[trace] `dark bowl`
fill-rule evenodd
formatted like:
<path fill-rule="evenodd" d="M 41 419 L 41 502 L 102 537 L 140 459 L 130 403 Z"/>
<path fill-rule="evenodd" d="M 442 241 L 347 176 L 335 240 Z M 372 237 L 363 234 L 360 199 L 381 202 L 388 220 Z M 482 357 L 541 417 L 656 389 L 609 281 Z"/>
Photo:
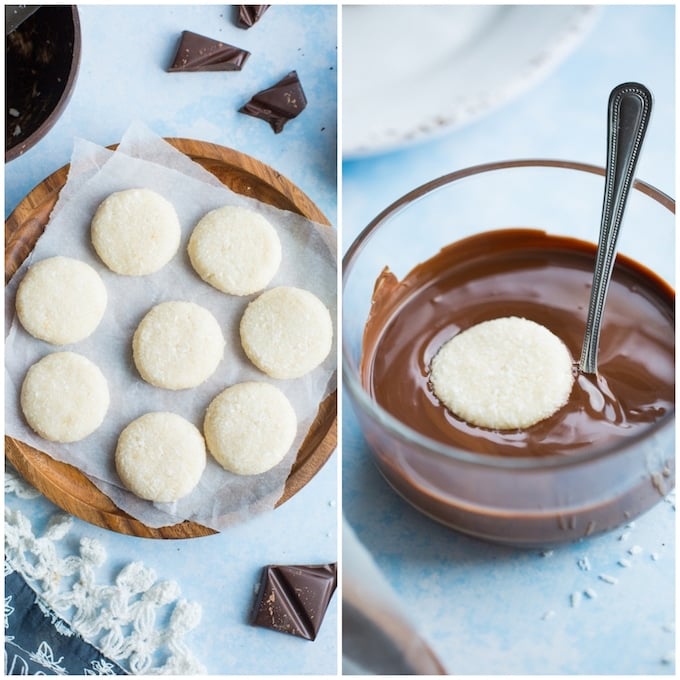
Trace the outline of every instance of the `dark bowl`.
<path fill-rule="evenodd" d="M 79 68 L 81 48 L 81 35 L 79 17 L 76 6 L 59 5 L 55 6 L 42 6 L 6 36 L 6 95 L 5 100 L 6 112 L 6 162 L 13 160 L 40 141 L 53 126 L 63 112 L 71 96 Z"/>

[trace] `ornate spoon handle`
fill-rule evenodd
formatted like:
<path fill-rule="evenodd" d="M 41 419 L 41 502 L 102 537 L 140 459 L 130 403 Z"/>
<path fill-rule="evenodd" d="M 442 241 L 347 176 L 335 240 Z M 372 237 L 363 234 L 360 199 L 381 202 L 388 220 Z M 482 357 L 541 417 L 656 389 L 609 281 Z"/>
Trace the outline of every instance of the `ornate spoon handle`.
<path fill-rule="evenodd" d="M 652 96 L 645 86 L 637 83 L 625 83 L 614 88 L 610 95 L 608 107 L 608 136 L 605 187 L 597 254 L 584 340 L 579 365 L 581 372 L 593 374 L 597 371 L 597 355 L 602 316 L 614 263 L 619 230 L 640 150 L 647 127 L 652 106 Z"/>

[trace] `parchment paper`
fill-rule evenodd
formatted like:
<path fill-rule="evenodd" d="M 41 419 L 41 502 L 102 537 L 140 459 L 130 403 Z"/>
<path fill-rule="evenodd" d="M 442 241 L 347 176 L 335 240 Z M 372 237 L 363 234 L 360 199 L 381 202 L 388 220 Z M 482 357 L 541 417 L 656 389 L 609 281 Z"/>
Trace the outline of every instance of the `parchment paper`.
<path fill-rule="evenodd" d="M 275 227 L 282 242 L 282 266 L 269 286 L 290 285 L 306 288 L 318 296 L 330 310 L 336 338 L 336 257 L 335 230 L 235 193 L 220 184 L 216 178 L 137 122 L 129 128 L 115 153 L 82 139 L 75 142 L 69 178 L 51 215 L 47 229 L 6 290 L 7 337 L 5 350 L 6 434 L 77 467 L 119 507 L 150 527 L 168 526 L 188 519 L 218 530 L 273 508 L 280 496 L 299 447 L 315 417 L 320 402 L 336 388 L 336 340 L 326 362 L 306 376 L 296 380 L 272 380 L 250 364 L 240 345 L 238 325 L 246 305 L 258 295 L 243 297 L 225 295 L 201 280 L 191 266 L 185 249 L 194 224 L 208 211 L 226 204 L 247 206 L 263 214 Z M 228 386 L 246 380 L 268 381 L 282 389 L 293 405 L 299 422 L 296 440 L 284 461 L 269 472 L 244 478 L 225 471 L 210 457 L 198 487 L 188 496 L 175 503 L 154 504 L 139 499 L 124 488 L 115 471 L 114 454 L 119 433 L 129 422 L 147 412 L 163 410 L 178 413 L 202 430 L 204 412 L 211 400 Z M 223 360 L 211 378 L 197 388 L 179 391 L 163 390 L 141 380 L 132 361 L 131 338 L 138 323 L 152 306 L 167 300 L 189 300 L 212 311 L 224 331 L 226 346 Z M 107 378 L 112 401 L 103 425 L 84 440 L 70 444 L 54 444 L 39 437 L 27 426 L 19 405 L 20 388 L 28 368 L 48 353 L 65 350 L 78 352 L 96 363 Z M 93 266 L 107 286 L 108 300 L 106 315 L 93 335 L 80 342 L 59 347 L 35 339 L 24 330 L 14 315 L 15 290 L 30 264 L 58 254 L 77 258 Z M 99 203 L 113 191 L 143 186 L 162 194 L 175 205 L 182 227 L 181 246 L 172 261 L 154 275 L 127 278 L 109 271 L 97 257 L 89 237 L 90 221 Z"/>

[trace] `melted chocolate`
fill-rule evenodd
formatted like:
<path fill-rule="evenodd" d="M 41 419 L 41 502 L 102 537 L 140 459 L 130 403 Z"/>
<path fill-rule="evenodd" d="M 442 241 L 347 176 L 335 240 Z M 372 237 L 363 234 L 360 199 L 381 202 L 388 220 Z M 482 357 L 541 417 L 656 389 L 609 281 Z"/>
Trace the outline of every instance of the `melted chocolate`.
<path fill-rule="evenodd" d="M 598 361 L 598 377 L 578 375 L 568 404 L 551 417 L 526 430 L 496 431 L 472 426 L 457 418 L 438 401 L 428 383 L 430 361 L 441 345 L 458 332 L 487 319 L 517 315 L 543 324 L 564 341 L 577 363 L 581 350 L 595 258 L 595 245 L 570 238 L 551 236 L 537 230 L 507 229 L 477 235 L 450 245 L 411 271 L 401 283 L 386 268 L 376 282 L 371 313 L 365 330 L 361 373 L 363 384 L 381 406 L 413 429 L 432 438 L 470 451 L 507 456 L 540 456 L 578 452 L 600 448 L 622 438 L 635 435 L 674 409 L 674 292 L 654 274 L 626 257 L 618 256 L 604 314 Z"/>

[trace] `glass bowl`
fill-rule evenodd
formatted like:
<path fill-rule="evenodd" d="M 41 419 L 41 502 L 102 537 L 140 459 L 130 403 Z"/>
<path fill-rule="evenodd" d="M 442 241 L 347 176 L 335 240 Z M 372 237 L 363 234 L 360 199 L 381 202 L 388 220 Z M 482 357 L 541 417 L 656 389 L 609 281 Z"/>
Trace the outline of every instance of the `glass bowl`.
<path fill-rule="evenodd" d="M 597 242 L 604 185 L 604 168 L 575 162 L 551 160 L 519 160 L 486 164 L 451 173 L 411 191 L 384 210 L 361 233 L 349 248 L 343 260 L 343 381 L 361 429 L 382 475 L 401 496 L 427 515 L 461 532 L 494 542 L 527 547 L 547 546 L 576 540 L 616 528 L 648 510 L 674 488 L 674 409 L 638 434 L 603 448 L 565 455 L 557 453 L 541 457 L 508 457 L 467 451 L 423 435 L 391 415 L 375 401 L 362 383 L 360 371 L 363 335 L 376 280 L 387 265 L 400 281 L 407 273 L 451 243 L 482 232 L 505 228 L 530 228 L 593 243 Z M 674 201 L 662 192 L 638 180 L 630 193 L 617 249 L 656 274 L 672 288 L 674 284 Z"/>

